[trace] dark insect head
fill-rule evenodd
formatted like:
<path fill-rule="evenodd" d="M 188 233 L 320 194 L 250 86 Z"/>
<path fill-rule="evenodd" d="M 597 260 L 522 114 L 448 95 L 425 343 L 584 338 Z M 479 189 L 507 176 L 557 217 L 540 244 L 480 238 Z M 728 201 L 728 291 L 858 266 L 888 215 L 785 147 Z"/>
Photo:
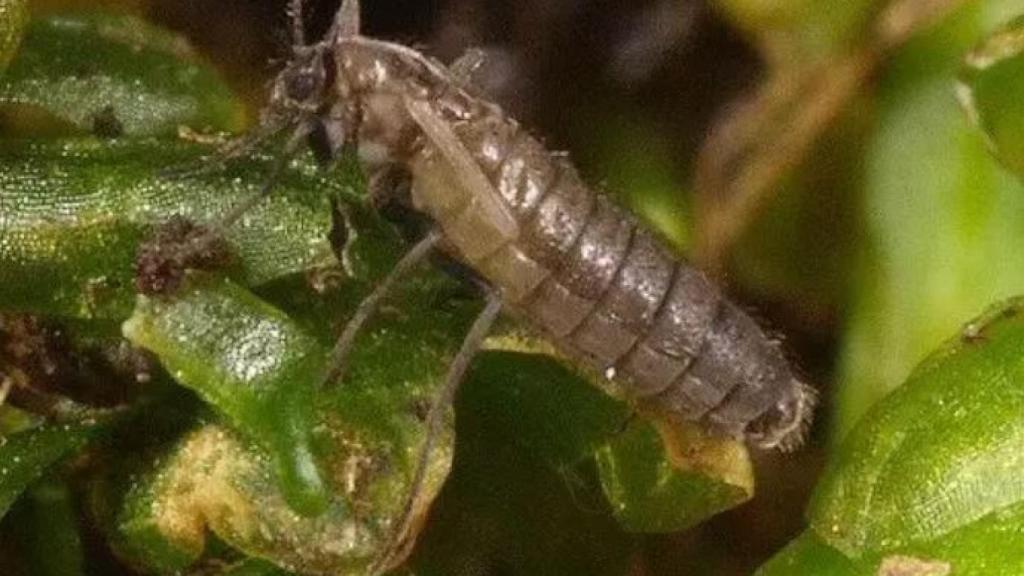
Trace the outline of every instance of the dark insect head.
<path fill-rule="evenodd" d="M 325 102 L 329 85 L 329 47 L 325 44 L 316 44 L 311 46 L 296 47 L 290 60 L 274 80 L 269 105 L 272 113 L 283 116 L 306 116 L 318 113 Z"/>

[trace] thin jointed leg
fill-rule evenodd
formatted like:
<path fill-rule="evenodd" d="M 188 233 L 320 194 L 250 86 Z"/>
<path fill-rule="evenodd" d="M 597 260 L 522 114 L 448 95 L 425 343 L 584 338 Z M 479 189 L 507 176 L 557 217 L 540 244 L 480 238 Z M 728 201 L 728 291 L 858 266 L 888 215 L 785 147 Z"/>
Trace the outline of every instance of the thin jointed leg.
<path fill-rule="evenodd" d="M 226 235 L 227 230 L 246 213 L 270 195 L 280 176 L 299 150 L 302 143 L 311 130 L 308 122 L 301 122 L 288 139 L 281 153 L 277 158 L 266 180 L 257 191 L 231 207 L 229 211 L 207 227 L 202 233 L 191 238 L 183 247 L 183 252 L 180 258 L 184 261 L 192 260 L 191 256 L 200 254 Z"/>
<path fill-rule="evenodd" d="M 362 327 L 378 308 L 381 302 L 398 280 L 426 258 L 437 244 L 441 237 L 440 231 L 433 229 L 407 253 L 402 258 L 383 280 L 368 296 L 361 301 L 355 312 L 344 328 L 342 333 L 331 352 L 328 363 L 328 370 L 322 382 L 323 388 L 340 381 L 344 374 L 348 357 L 355 339 Z"/>
<path fill-rule="evenodd" d="M 389 568 L 396 555 L 401 549 L 412 523 L 415 504 L 421 493 L 426 476 L 429 459 L 448 408 L 452 405 L 456 392 L 463 379 L 471 361 L 478 351 L 500 312 L 502 305 L 501 293 L 489 287 L 485 306 L 474 322 L 449 368 L 444 385 L 432 403 L 427 416 L 424 443 L 419 453 L 415 467 L 414 474 L 402 514 L 392 533 L 391 541 L 374 564 L 373 573 Z"/>

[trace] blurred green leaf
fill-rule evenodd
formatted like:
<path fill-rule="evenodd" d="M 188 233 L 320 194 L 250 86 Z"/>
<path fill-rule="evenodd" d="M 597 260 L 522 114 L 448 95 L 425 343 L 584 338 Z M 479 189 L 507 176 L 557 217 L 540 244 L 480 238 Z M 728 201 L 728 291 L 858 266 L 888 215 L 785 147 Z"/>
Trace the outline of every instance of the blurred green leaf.
<path fill-rule="evenodd" d="M 264 157 L 236 161 L 228 171 L 189 177 L 161 175 L 161 169 L 197 162 L 208 148 L 176 141 L 149 139 L 108 142 L 86 139 L 49 142 L 5 141 L 0 148 L 0 309 L 119 321 L 130 313 L 134 299 L 133 266 L 138 245 L 153 233 L 154 227 L 177 214 L 199 223 L 211 222 L 257 190 L 268 174 L 271 159 Z M 310 163 L 299 161 L 281 177 L 273 196 L 248 212 L 245 218 L 227 231 L 227 238 L 238 258 L 240 280 L 253 284 L 309 269 L 332 259 L 327 237 L 330 226 L 329 197 L 351 192 L 345 181 L 333 174 L 315 171 Z"/>
<path fill-rule="evenodd" d="M 245 125 L 244 108 L 212 68 L 200 61 L 183 37 L 153 26 L 134 16 L 99 14 L 53 16 L 31 22 L 18 55 L 0 81 L 0 104 L 18 107 L 7 121 L 20 124 L 29 123 L 21 129 L 31 130 L 31 108 L 41 110 L 86 132 L 94 131 L 108 135 L 172 135 L 184 124 L 198 130 L 237 131 Z"/>
<path fill-rule="evenodd" d="M 28 18 L 27 0 L 0 0 L 0 76 L 3 73 L 17 52 Z"/>
<path fill-rule="evenodd" d="M 124 325 L 124 334 L 133 344 L 153 352 L 178 382 L 196 391 L 209 403 L 225 414 L 233 425 L 255 440 L 272 454 L 284 497 L 295 510 L 305 515 L 321 514 L 328 504 L 328 495 L 311 447 L 314 412 L 313 397 L 325 370 L 324 363 L 327 351 L 290 321 L 287 316 L 231 282 L 197 273 L 189 274 L 186 287 L 169 299 L 140 296 L 136 311 Z"/>
<path fill-rule="evenodd" d="M 718 0 L 714 4 L 760 45 L 773 65 L 778 68 L 798 67 L 824 61 L 843 53 L 870 38 L 872 31 L 869 25 L 873 17 L 887 2 L 882 0 Z"/>
<path fill-rule="evenodd" d="M 58 480 L 44 481 L 32 488 L 12 511 L 10 520 L 18 526 L 15 533 L 27 560 L 31 566 L 33 576 L 85 576 L 85 554 L 80 537 L 78 511 L 68 486 Z"/>
<path fill-rule="evenodd" d="M 912 367 L 979 308 L 1019 292 L 1024 284 L 1024 253 L 1019 248 L 1024 242 L 1024 185 L 1004 171 L 985 151 L 984 144 L 959 111 L 952 93 L 960 59 L 984 30 L 1005 21 L 1011 12 L 1019 10 L 1019 3 L 1009 0 L 972 1 L 950 15 L 942 24 L 915 38 L 891 62 L 880 86 L 876 135 L 869 141 L 866 160 L 863 252 L 855 271 L 840 363 L 834 427 L 840 438 L 872 404 L 904 380 Z"/>
<path fill-rule="evenodd" d="M 7 436 L 0 446 L 0 517 L 6 514 L 14 502 L 31 484 L 37 480 L 52 466 L 63 459 L 75 455 L 107 427 L 107 421 L 94 420 L 60 424 L 45 424 Z"/>
<path fill-rule="evenodd" d="M 966 57 L 958 89 L 961 104 L 970 118 L 985 134 L 986 142 L 998 158 L 1008 167 L 1020 174 L 1024 174 L 1024 16 L 1020 16 L 991 36 Z"/>
<path fill-rule="evenodd" d="M 761 575 L 806 574 L 845 575 L 901 574 L 895 568 L 918 565 L 916 574 L 946 574 L 969 575 L 1014 574 L 1024 570 L 1024 490 L 1021 483 L 1024 459 L 1019 447 L 1024 439 L 1024 300 L 1017 299 L 997 307 L 964 327 L 962 333 L 935 352 L 915 370 L 906 383 L 870 410 L 835 453 L 817 489 L 809 511 L 810 530 L 763 567 Z"/>

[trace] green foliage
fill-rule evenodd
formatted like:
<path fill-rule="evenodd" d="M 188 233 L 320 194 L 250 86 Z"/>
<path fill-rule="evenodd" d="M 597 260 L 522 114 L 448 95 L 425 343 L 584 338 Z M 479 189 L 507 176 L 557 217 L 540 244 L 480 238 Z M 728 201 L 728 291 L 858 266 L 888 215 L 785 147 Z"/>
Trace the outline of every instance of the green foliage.
<path fill-rule="evenodd" d="M 1021 489 L 1020 471 L 1024 464 L 1019 448 L 1024 432 L 1024 319 L 1021 299 L 997 307 L 964 327 L 963 331 L 924 361 L 901 387 L 870 410 L 836 452 L 819 485 L 809 511 L 810 530 L 762 569 L 761 575 L 804 574 L 813 565 L 815 574 L 832 575 L 888 574 L 879 567 L 901 561 L 944 566 L 954 574 L 1016 573 L 1024 567 L 1019 551 L 1024 539 L 1021 529 L 1024 493 Z"/>
<path fill-rule="evenodd" d="M 7 71 L 0 89 L 0 103 L 39 110 L 83 132 L 95 131 L 108 135 L 149 135 L 174 133 L 181 124 L 200 130 L 237 130 L 244 125 L 244 109 L 213 70 L 201 64 L 183 39 L 131 16 L 81 14 L 35 20 L 29 25 L 18 56 Z M 31 116 L 31 110 L 20 109 L 12 115 L 12 120 Z"/>
<path fill-rule="evenodd" d="M 1019 174 L 1024 173 L 1024 98 L 1024 16 L 1020 16 L 989 37 L 967 56 L 958 88 L 961 103 L 970 118 L 985 134 L 986 142 L 995 154 L 1005 165 Z"/>
<path fill-rule="evenodd" d="M 314 516 L 324 512 L 328 497 L 312 453 L 313 403 L 315 388 L 325 370 L 326 351 L 281 313 L 232 283 L 193 275 L 179 294 L 169 301 L 141 296 L 136 312 L 123 326 L 126 338 L 135 345 L 152 351 L 179 383 L 198 392 L 202 398 L 225 414 L 231 424 L 267 448 L 272 455 L 286 500 L 297 512 Z"/>
<path fill-rule="evenodd" d="M 913 367 L 964 321 L 991 303 L 1020 293 L 1024 282 L 1024 221 L 1017 216 L 1024 211 L 1024 185 L 990 158 L 982 141 L 957 106 L 953 92 L 961 57 L 983 33 L 1003 23 L 1018 7 L 1014 2 L 974 1 L 955 11 L 939 26 L 916 38 L 892 60 L 879 92 L 876 130 L 867 143 L 863 192 L 864 236 L 860 243 L 860 259 L 853 282 L 842 351 L 835 426 L 837 438 L 843 436 L 870 406 L 902 382 Z"/>
<path fill-rule="evenodd" d="M 258 158 L 240 162 L 231 171 L 186 178 L 161 173 L 168 167 L 197 162 L 208 147 L 165 139 L 121 139 L 110 143 L 88 137 L 42 142 L 0 141 L 0 202 L 5 208 L 5 238 L 0 247 L 0 302 L 6 310 L 38 312 L 89 319 L 123 320 L 131 311 L 134 299 L 133 264 L 139 244 L 161 223 L 176 214 L 200 222 L 211 222 L 256 190 L 269 169 L 270 159 Z M 340 181 L 316 177 L 296 169 L 283 178 L 273 199 L 251 211 L 246 219 L 227 233 L 237 260 L 235 273 L 241 281 L 257 284 L 314 267 L 331 255 L 323 230 L 330 224 L 329 198 L 349 189 Z M 244 171 L 250 178 L 237 178 Z"/>
<path fill-rule="evenodd" d="M 259 153 L 234 161 L 226 170 L 185 174 L 165 169 L 198 164 L 212 150 L 203 137 L 176 138 L 179 125 L 224 131 L 239 127 L 241 104 L 179 37 L 126 16 L 57 16 L 32 23 L 20 54 L 0 84 L 5 135 L 0 156 L 0 312 L 37 314 L 68 321 L 67 331 L 112 339 L 120 322 L 128 342 L 152 352 L 162 365 L 128 417 L 119 419 L 113 442 L 91 443 L 101 425 L 46 425 L 12 435 L 0 450 L 0 461 L 10 472 L 0 485 L 6 504 L 36 511 L 34 482 L 52 482 L 53 465 L 90 449 L 96 464 L 72 478 L 86 486 L 88 509 L 120 560 L 145 573 L 178 574 L 219 565 L 216 574 L 282 574 L 277 565 L 300 574 L 359 573 L 388 545 L 404 509 L 424 432 L 423 416 L 479 303 L 434 269 L 407 281 L 356 343 L 344 385 L 318 390 L 332 336 L 371 287 L 395 262 L 402 247 L 395 230 L 376 216 L 361 195 L 364 181 L 347 166 L 328 172 L 302 157 L 286 169 L 272 196 L 226 233 L 234 261 L 222 272 L 190 274 L 183 291 L 166 297 L 135 297 L 133 265 L 139 245 L 172 215 L 201 223 L 214 221 L 265 182 L 272 157 Z M 420 573 L 450 573 L 459 562 L 488 563 L 510 545 L 523 554 L 501 561 L 517 573 L 622 573 L 638 543 L 631 531 L 678 530 L 749 499 L 754 487 L 745 449 L 732 442 L 709 442 L 683 424 L 630 419 L 629 409 L 569 370 L 541 356 L 495 351 L 480 355 L 458 404 L 457 450 L 450 418 L 429 461 L 425 486 L 412 508 L 420 518 L 445 484 L 413 564 Z M 328 244 L 333 199 L 348 230 L 341 265 Z M 463 522 L 461 514 L 502 530 L 482 533 Z M 167 392 L 172 381 L 199 396 Z M 69 544 L 67 566 L 83 561 Z M 57 536 L 76 542 L 73 526 Z"/>
<path fill-rule="evenodd" d="M 106 428 L 105 423 L 96 420 L 62 424 L 44 424 L 6 436 L 4 442 L 0 447 L 0 517 L 6 514 L 19 495 L 56 463 L 79 451 Z"/>

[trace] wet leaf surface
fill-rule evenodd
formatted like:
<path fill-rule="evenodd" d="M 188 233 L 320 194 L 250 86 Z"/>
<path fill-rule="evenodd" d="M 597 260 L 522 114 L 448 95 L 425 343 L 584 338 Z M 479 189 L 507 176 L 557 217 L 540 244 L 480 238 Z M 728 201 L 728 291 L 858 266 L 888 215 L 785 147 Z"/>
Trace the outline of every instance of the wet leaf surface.
<path fill-rule="evenodd" d="M 297 512 L 313 516 L 322 513 L 327 506 L 328 495 L 312 451 L 314 395 L 323 373 L 326 350 L 289 320 L 287 316 L 231 282 L 199 274 L 191 274 L 181 292 L 168 298 L 140 296 L 135 314 L 124 324 L 124 334 L 129 341 L 156 354 L 164 367 L 179 383 L 196 391 L 207 402 L 226 415 L 231 423 L 270 452 L 285 498 Z"/>
<path fill-rule="evenodd" d="M 242 128 L 245 121 L 244 109 L 212 68 L 199 60 L 183 37 L 154 26 L 134 16 L 83 13 L 79 15 L 61 15 L 33 20 L 28 27 L 18 56 L 0 80 L 0 101 L 7 109 L 7 122 L 14 125 L 13 130 L 32 129 L 31 122 L 47 114 L 81 132 L 95 132 L 106 136 L 176 134 L 181 124 L 197 130 L 235 131 Z"/>
<path fill-rule="evenodd" d="M 137 563 L 164 571 L 181 570 L 197 561 L 204 547 L 204 526 L 234 547 L 303 573 L 322 574 L 364 569 L 389 541 L 393 526 L 402 512 L 424 431 L 421 408 L 433 398 L 468 311 L 458 304 L 383 315 L 358 342 L 347 382 L 312 397 L 322 375 L 325 348 L 282 313 L 227 281 L 209 278 L 172 301 L 142 302 L 138 313 L 125 327 L 130 337 L 156 352 L 171 373 L 217 408 L 241 435 L 216 422 L 200 423 L 160 456 L 133 463 L 130 474 L 110 474 L 101 508 L 115 509 L 112 522 L 122 553 Z M 451 459 L 451 431 L 443 432 L 429 462 L 426 486 L 414 505 L 421 516 L 446 477 Z M 429 300 L 450 293 L 447 282 L 408 283 L 404 293 Z M 292 508 L 315 515 L 302 519 Z"/>
<path fill-rule="evenodd" d="M 0 304 L 6 310 L 28 311 L 91 319 L 123 320 L 130 313 L 134 298 L 134 260 L 140 243 L 153 235 L 154 228 L 177 214 L 200 224 L 211 222 L 258 189 L 269 170 L 270 158 L 260 157 L 236 162 L 230 170 L 198 176 L 161 174 L 168 167 L 195 165 L 210 148 L 172 140 L 147 139 L 106 142 L 89 138 L 44 142 L 10 141 L 0 143 Z M 235 256 L 238 279 L 257 285 L 280 276 L 298 273 L 333 260 L 327 238 L 330 225 L 329 198 L 352 191 L 336 174 L 310 172 L 311 165 L 299 163 L 282 178 L 272 198 L 251 210 L 242 221 L 228 231 L 227 239 Z"/>

